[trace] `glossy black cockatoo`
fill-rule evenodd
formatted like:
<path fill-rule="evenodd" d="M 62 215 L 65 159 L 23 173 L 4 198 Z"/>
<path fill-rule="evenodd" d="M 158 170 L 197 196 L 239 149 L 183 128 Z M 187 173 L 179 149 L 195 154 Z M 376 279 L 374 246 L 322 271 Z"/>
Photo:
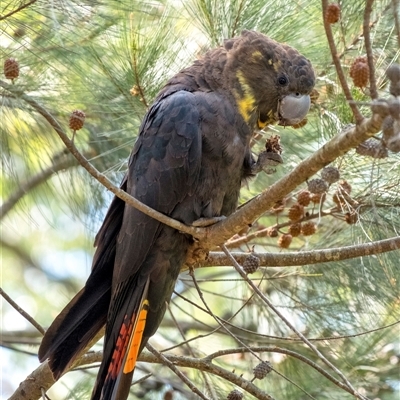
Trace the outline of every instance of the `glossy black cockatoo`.
<path fill-rule="evenodd" d="M 310 62 L 296 50 L 253 31 L 243 31 L 241 36 L 226 40 L 222 46 L 210 51 L 170 79 L 158 95 L 143 120 L 137 141 L 130 156 L 128 171 L 122 182 L 121 188 L 148 206 L 188 225 L 199 219 L 230 215 L 236 209 L 241 183 L 254 174 L 256 161 L 251 152 L 250 141 L 255 131 L 269 124 L 294 125 L 302 121 L 310 108 L 310 94 L 316 81 Z M 49 365 L 56 380 L 101 329 L 106 324 L 103 358 L 92 395 L 93 400 L 127 399 L 137 356 L 160 324 L 188 250 L 193 241 L 191 237 L 165 225 L 126 204 L 118 198 L 114 198 L 95 241 L 96 249 L 91 272 L 85 286 L 71 301 L 47 330 L 39 350 L 40 361 L 49 360 Z"/>

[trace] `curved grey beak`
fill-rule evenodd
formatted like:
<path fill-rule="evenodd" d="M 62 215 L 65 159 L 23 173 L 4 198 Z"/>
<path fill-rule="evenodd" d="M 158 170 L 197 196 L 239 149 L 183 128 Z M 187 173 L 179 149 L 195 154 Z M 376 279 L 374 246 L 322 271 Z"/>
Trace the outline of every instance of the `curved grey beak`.
<path fill-rule="evenodd" d="M 284 125 L 284 126 L 297 124 L 303 120 L 307 114 L 310 108 L 311 100 L 309 95 L 303 95 L 296 93 L 287 95 L 280 100 L 278 108 L 279 120 L 279 125 Z"/>

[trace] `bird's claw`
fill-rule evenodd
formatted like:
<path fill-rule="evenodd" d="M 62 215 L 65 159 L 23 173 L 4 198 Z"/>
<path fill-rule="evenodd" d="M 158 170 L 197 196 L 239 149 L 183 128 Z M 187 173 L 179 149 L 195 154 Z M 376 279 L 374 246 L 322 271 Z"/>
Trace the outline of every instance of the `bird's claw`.
<path fill-rule="evenodd" d="M 251 171 L 255 174 L 259 173 L 260 171 L 264 171 L 265 173 L 270 174 L 274 173 L 276 171 L 274 167 L 278 165 L 283 163 L 283 159 L 282 159 L 281 155 L 275 152 L 265 151 L 264 151 L 259 154 L 257 161 L 253 166 Z"/>

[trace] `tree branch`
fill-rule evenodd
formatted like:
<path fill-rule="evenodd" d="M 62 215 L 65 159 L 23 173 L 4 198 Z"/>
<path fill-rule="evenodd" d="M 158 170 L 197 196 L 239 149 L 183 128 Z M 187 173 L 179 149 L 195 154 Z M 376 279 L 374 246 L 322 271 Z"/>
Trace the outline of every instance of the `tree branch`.
<path fill-rule="evenodd" d="M 392 238 L 356 245 L 335 248 L 307 251 L 279 253 L 254 253 L 260 260 L 260 265 L 268 267 L 299 266 L 311 264 L 316 264 L 333 262 L 360 257 L 379 254 L 396 250 L 400 250 L 400 236 Z M 208 258 L 201 263 L 201 267 L 214 266 L 231 266 L 233 262 L 222 252 L 210 252 Z M 242 252 L 233 252 L 232 255 L 241 266 L 250 253 Z"/>
<path fill-rule="evenodd" d="M 247 203 L 228 218 L 216 224 L 206 228 L 206 236 L 204 241 L 210 248 L 214 245 L 220 245 L 229 239 L 233 233 L 238 232 L 245 226 L 249 226 L 259 217 L 273 206 L 277 201 L 281 200 L 289 193 L 335 159 L 343 155 L 378 132 L 384 119 L 382 115 L 374 113 L 370 118 L 365 119 L 360 123 L 353 127 L 346 129 L 334 137 L 314 153 L 295 167 L 292 171 L 266 189 Z"/>
<path fill-rule="evenodd" d="M 198 228 L 190 227 L 159 212 L 153 209 L 131 196 L 123 190 L 114 185 L 106 176 L 98 171 L 83 155 L 76 147 L 73 141 L 69 139 L 64 130 L 56 119 L 42 106 L 30 96 L 26 95 L 22 90 L 1 80 L 0 85 L 2 87 L 29 104 L 47 120 L 57 133 L 69 151 L 77 160 L 79 164 L 83 167 L 98 181 L 119 198 L 131 206 L 137 209 L 147 215 L 173 228 L 198 238 L 202 237 L 203 228 Z"/>
<path fill-rule="evenodd" d="M 203 245 L 208 248 L 223 243 L 244 226 L 249 225 L 280 200 L 302 183 L 332 161 L 344 154 L 379 131 L 384 117 L 376 113 L 370 118 L 364 119 L 361 123 L 338 134 L 308 158 L 300 163 L 295 169 L 254 198 L 228 218 L 221 222 L 206 228 L 192 227 L 187 226 L 153 209 L 142 203 L 111 183 L 106 176 L 100 173 L 79 151 L 68 137 L 56 119 L 43 107 L 32 98 L 13 86 L 0 80 L 0 85 L 15 95 L 17 95 L 32 106 L 48 121 L 58 134 L 68 149 L 78 161 L 90 174 L 118 197 L 137 209 L 167 225 L 200 239 Z M 331 260 L 327 252 L 327 261 Z M 379 251 L 379 245 L 375 248 Z"/>
<path fill-rule="evenodd" d="M 279 311 L 277 307 L 275 307 L 269 299 L 248 277 L 239 264 L 235 260 L 231 255 L 229 251 L 223 244 L 221 247 L 227 256 L 231 258 L 232 263 L 236 270 L 243 279 L 245 279 L 248 284 L 252 289 L 260 298 L 281 320 L 290 329 L 313 351 L 320 360 L 334 371 L 339 376 L 340 376 L 348 390 L 352 394 L 357 398 L 361 400 L 365 400 L 365 397 L 363 396 L 354 389 L 350 382 L 342 372 L 319 351 L 317 347 L 304 336 L 284 315 L 284 314 Z"/>
<path fill-rule="evenodd" d="M 247 391 L 258 399 L 271 399 L 271 397 L 263 392 L 256 386 L 248 380 L 212 363 L 213 359 L 224 356 L 236 354 L 243 354 L 251 352 L 260 353 L 277 353 L 286 355 L 297 359 L 313 368 L 323 376 L 342 389 L 350 393 L 349 389 L 342 383 L 310 359 L 299 353 L 283 348 L 276 346 L 255 346 L 248 348 L 238 348 L 221 350 L 210 354 L 202 358 L 189 357 L 185 356 L 177 356 L 169 354 L 163 354 L 163 357 L 175 366 L 190 368 L 220 376 Z M 55 382 L 46 361 L 33 371 L 20 385 L 9 400 L 36 400 L 41 397 L 41 389 L 47 391 Z M 89 352 L 82 356 L 75 364 L 74 369 L 92 364 L 101 362 L 103 354 L 100 350 L 96 352 Z M 161 363 L 159 357 L 148 352 L 142 352 L 138 358 L 138 362 L 143 362 L 155 364 Z"/>
<path fill-rule="evenodd" d="M 248 380 L 238 375 L 212 363 L 212 359 L 208 360 L 207 357 L 200 359 L 191 357 L 168 355 L 163 355 L 163 357 L 175 366 L 191 368 L 210 373 L 225 379 L 240 387 L 260 400 L 273 400 L 273 398 L 261 390 L 255 385 Z M 20 384 L 18 388 L 11 396 L 8 400 L 38 400 L 42 394 L 42 389 L 47 391 L 55 382 L 47 362 L 44 362 L 37 368 Z M 102 361 L 102 352 L 89 352 L 80 358 L 74 365 L 75 368 Z M 142 352 L 138 359 L 139 362 L 156 363 L 160 363 L 160 358 L 156 355 L 146 352 Z M 243 353 L 250 350 L 243 349 L 239 349 L 237 353 Z M 269 348 L 261 348 L 267 352 Z"/>
<path fill-rule="evenodd" d="M 8 400 L 37 400 L 42 397 L 42 389 L 47 391 L 55 382 L 47 361 L 37 367 L 21 384 Z M 89 352 L 80 358 L 75 365 L 76 367 L 101 361 L 102 357 L 102 352 Z"/>

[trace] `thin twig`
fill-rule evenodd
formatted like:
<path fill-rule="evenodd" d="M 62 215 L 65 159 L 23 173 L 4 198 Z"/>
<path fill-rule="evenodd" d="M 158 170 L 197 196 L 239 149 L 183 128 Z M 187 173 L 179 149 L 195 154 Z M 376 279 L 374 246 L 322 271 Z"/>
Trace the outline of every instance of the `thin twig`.
<path fill-rule="evenodd" d="M 190 368 L 210 373 L 220 377 L 242 388 L 259 400 L 269 400 L 273 399 L 248 380 L 234 373 L 214 364 L 206 358 L 201 359 L 183 356 L 163 355 L 155 351 L 156 355 L 148 352 L 142 352 L 137 361 L 151 363 L 160 363 L 160 356 L 172 363 L 175 366 Z M 47 362 L 44 362 L 27 377 L 19 386 L 9 400 L 20 400 L 26 398 L 26 392 L 32 399 L 41 397 L 41 388 L 48 390 L 55 382 Z M 99 351 L 95 352 L 91 351 L 81 357 L 74 365 L 74 370 L 85 365 L 101 362 L 103 357 L 103 353 Z M 257 352 L 266 351 L 275 351 L 272 349 L 279 349 L 276 351 L 280 353 L 279 348 L 273 347 L 264 347 L 262 348 L 257 348 Z M 237 350 L 233 349 L 231 352 L 244 353 L 249 351 L 245 348 L 240 348 Z M 313 365 L 309 359 L 308 365 Z"/>
<path fill-rule="evenodd" d="M 340 83 L 342 87 L 343 91 L 348 102 L 353 101 L 353 99 L 342 68 L 335 43 L 331 27 L 331 25 L 324 16 L 328 5 L 328 0 L 322 0 L 322 6 L 323 12 L 322 16 L 325 30 L 328 42 L 331 52 L 332 59 L 334 63 Z M 356 104 L 352 103 L 348 103 L 353 113 L 356 122 L 361 122 L 364 118 L 360 112 Z"/>
<path fill-rule="evenodd" d="M 32 0 L 27 3 L 23 4 L 22 4 L 17 8 L 13 10 L 7 14 L 2 16 L 0 16 L 0 21 L 5 19 L 11 16 L 28 7 L 37 1 L 38 0 Z"/>
<path fill-rule="evenodd" d="M 210 248 L 214 245 L 220 245 L 232 237 L 232 233 L 238 232 L 245 226 L 249 226 L 258 218 L 271 208 L 277 201 L 281 200 L 312 176 L 324 167 L 333 161 L 372 136 L 380 130 L 384 118 L 381 114 L 374 113 L 370 118 L 366 118 L 360 123 L 354 127 L 346 129 L 339 133 L 310 156 L 298 164 L 293 170 L 261 192 L 261 193 L 249 201 L 232 215 L 220 222 L 205 229 L 207 234 L 202 241 L 202 245 Z"/>
<path fill-rule="evenodd" d="M 6 294 L 4 290 L 0 287 L 0 294 L 16 311 L 20 314 L 30 323 L 43 335 L 45 334 L 45 330 L 44 329 L 40 324 L 36 322 L 34 318 L 32 317 L 17 304 L 10 296 Z"/>
<path fill-rule="evenodd" d="M 230 36 L 231 37 L 232 37 L 236 36 L 237 32 L 236 31 L 238 27 L 240 19 L 242 15 L 242 11 L 245 3 L 245 1 L 243 0 L 241 1 L 240 1 L 238 9 L 236 13 L 235 19 L 232 25 L 232 30 Z"/>
<path fill-rule="evenodd" d="M 174 291 L 174 294 L 179 297 L 184 301 L 188 303 L 199 310 L 209 315 L 218 320 L 219 324 L 218 326 L 214 328 L 198 319 L 194 315 L 190 315 L 190 316 L 194 321 L 198 323 L 198 327 L 194 327 L 193 324 L 190 324 L 190 328 L 194 328 L 197 330 L 203 329 L 207 329 L 207 333 L 198 335 L 193 337 L 173 346 L 171 346 L 163 350 L 163 352 L 171 350 L 182 346 L 196 340 L 205 338 L 212 335 L 217 332 L 220 331 L 224 324 L 228 325 L 234 328 L 245 332 L 254 334 L 255 333 L 241 328 L 229 322 L 248 304 L 246 303 L 250 302 L 253 295 L 250 296 L 238 310 L 227 319 L 222 318 L 213 314 L 211 310 L 210 311 L 202 307 L 197 303 L 189 299 L 178 292 Z M 189 312 L 182 307 L 177 304 L 173 304 L 183 313 L 189 315 Z M 226 335 L 232 336 L 230 331 L 226 331 L 221 333 Z M 271 337 L 273 336 L 262 335 L 258 335 L 265 337 Z M 235 336 L 234 339 L 238 339 Z"/>
<path fill-rule="evenodd" d="M 343 51 L 339 54 L 338 55 L 339 59 L 343 58 L 346 54 L 348 51 L 352 50 L 357 43 L 363 38 L 363 32 L 361 31 L 352 41 L 350 44 L 345 47 Z M 381 21 L 382 15 L 387 15 L 387 14 L 391 7 L 391 3 L 387 4 L 384 10 L 376 17 L 374 21 L 370 22 L 369 27 L 370 31 L 373 28 Z M 399 1 L 397 0 L 392 0 L 395 1 Z"/>
<path fill-rule="evenodd" d="M 187 233 L 195 237 L 200 238 L 204 232 L 204 228 L 196 228 L 188 226 L 155 210 L 136 199 L 123 190 L 114 185 L 106 176 L 98 171 L 84 156 L 76 147 L 74 143 L 69 138 L 60 124 L 48 111 L 35 100 L 19 89 L 0 80 L 0 86 L 17 96 L 29 104 L 46 119 L 56 132 L 72 155 L 76 158 L 80 165 L 86 169 L 93 177 L 119 198 L 131 206 L 137 209 L 147 215 L 169 226 L 182 232 Z"/>
<path fill-rule="evenodd" d="M 201 359 L 197 358 L 167 354 L 161 355 L 175 366 L 190 368 L 210 373 L 219 376 L 232 383 L 242 388 L 258 399 L 265 400 L 271 398 L 266 395 L 256 386 L 248 380 L 238 375 L 212 363 L 213 359 L 224 356 L 234 354 L 243 354 L 249 352 L 249 348 L 244 347 L 239 348 L 220 350 L 210 354 Z M 32 398 L 38 398 L 41 394 L 41 388 L 48 390 L 54 383 L 53 377 L 46 361 L 30 374 L 21 384 L 9 400 L 19 400 L 25 397 L 24 393 L 29 393 Z M 297 359 L 311 367 L 333 383 L 347 392 L 352 393 L 345 385 L 304 355 L 287 349 L 276 346 L 259 346 L 255 347 L 251 347 L 251 351 L 258 353 L 264 353 L 269 352 L 283 354 Z M 74 370 L 86 365 L 100 362 L 104 356 L 99 350 L 98 352 L 89 352 L 80 358 L 75 365 Z M 160 353 L 155 353 L 142 352 L 137 360 L 140 362 L 155 363 L 160 363 Z"/>
<path fill-rule="evenodd" d="M 253 356 L 259 360 L 260 362 L 262 361 L 258 355 L 250 350 L 250 347 L 248 346 L 244 343 L 232 332 L 228 329 L 223 321 L 212 312 L 212 311 L 205 300 L 202 292 L 196 280 L 195 275 L 192 270 L 191 272 L 191 277 L 192 275 L 193 282 L 198 293 L 200 298 L 207 310 L 209 315 L 214 318 L 214 319 L 226 333 L 239 343 L 241 345 L 245 347 L 248 347 Z"/>
<path fill-rule="evenodd" d="M 373 57 L 372 46 L 370 35 L 370 19 L 372 11 L 372 7 L 374 0 L 367 0 L 366 3 L 364 12 L 363 31 L 365 45 L 367 56 L 367 60 L 369 68 L 370 93 L 371 98 L 374 99 L 378 98 L 378 94 L 377 89 L 375 75 L 375 69 Z"/>
<path fill-rule="evenodd" d="M 243 236 L 233 238 L 226 242 L 226 247 L 231 248 L 238 247 L 244 244 L 246 244 L 254 239 L 269 236 L 269 232 L 273 229 L 279 230 L 287 227 L 294 223 L 293 221 L 289 220 L 284 222 L 275 224 L 266 228 L 263 228 L 253 232 L 247 234 Z M 323 211 L 322 210 L 315 213 L 308 214 L 295 222 L 300 223 L 311 220 L 315 219 L 319 219 L 323 216 L 330 216 L 337 217 L 334 213 L 338 213 L 342 211 L 337 207 L 336 207 Z"/>
<path fill-rule="evenodd" d="M 220 246 L 227 256 L 230 257 L 233 265 L 237 271 L 246 281 L 249 285 L 257 294 L 271 309 L 274 313 L 278 315 L 281 320 L 309 347 L 318 357 L 322 361 L 334 371 L 343 381 L 355 397 L 362 400 L 365 400 L 366 398 L 356 391 L 348 380 L 343 373 L 322 354 L 315 345 L 311 342 L 288 320 L 272 303 L 265 295 L 247 276 L 244 272 L 241 267 L 231 255 L 229 251 L 225 245 Z"/>
<path fill-rule="evenodd" d="M 400 0 L 392 0 L 391 5 L 392 3 L 394 20 L 397 36 L 398 46 L 400 49 Z"/>
<path fill-rule="evenodd" d="M 153 373 L 147 373 L 147 374 L 140 378 L 135 380 L 136 381 L 133 381 L 131 386 L 137 385 L 144 382 L 146 380 L 152 376 L 153 376 Z"/>
<path fill-rule="evenodd" d="M 249 393 L 259 400 L 274 400 L 274 398 L 270 396 L 258 388 L 258 387 L 248 380 L 237 374 L 219 366 L 214 364 L 206 359 L 194 359 L 187 357 L 176 356 L 166 355 L 170 361 L 174 363 L 174 365 L 193 368 L 199 370 L 205 371 L 217 376 L 221 377 L 227 381 L 231 382 Z M 142 361 L 151 362 L 153 361 L 147 359 Z"/>
<path fill-rule="evenodd" d="M 55 157 L 56 161 L 52 164 L 31 177 L 27 181 L 23 183 L 19 183 L 16 189 L 5 201 L 0 207 L 0 220 L 4 218 L 21 199 L 30 191 L 41 184 L 45 182 L 55 174 L 60 171 L 68 168 L 74 165 L 77 162 L 72 158 L 68 158 L 65 154 L 60 157 Z"/>
<path fill-rule="evenodd" d="M 268 352 L 272 352 L 277 353 L 284 354 L 297 359 L 309 365 L 326 378 L 342 389 L 346 390 L 347 392 L 351 393 L 347 387 L 343 383 L 338 380 L 317 364 L 308 358 L 301 354 L 287 349 L 275 346 L 260 346 L 258 347 L 251 347 L 252 351 L 261 353 Z M 227 349 L 218 351 L 209 355 L 204 358 L 206 360 L 211 360 L 215 358 L 232 354 L 242 353 L 246 353 L 249 351 L 245 348 L 236 348 L 234 349 Z"/>
<path fill-rule="evenodd" d="M 134 77 L 136 84 L 137 89 L 139 93 L 140 101 L 144 104 L 147 109 L 149 106 L 148 102 L 146 100 L 142 86 L 140 82 L 140 79 L 137 66 L 137 58 L 136 53 L 138 50 L 135 45 L 135 42 L 133 37 L 131 37 L 132 46 L 135 46 L 132 50 L 132 63 L 134 75 Z M 133 15 L 131 12 L 130 17 L 130 29 L 132 33 L 133 31 Z"/>
<path fill-rule="evenodd" d="M 296 387 L 301 391 L 308 397 L 314 400 L 316 400 L 316 398 L 309 393 L 299 385 L 291 379 L 285 376 L 285 375 L 273 368 L 274 373 L 281 377 L 287 381 L 291 384 Z"/>
<path fill-rule="evenodd" d="M 205 400 L 209 400 L 209 398 L 204 395 L 186 376 L 186 375 L 181 372 L 168 358 L 161 353 L 157 351 L 154 347 L 147 343 L 146 348 L 154 355 L 164 364 L 170 368 L 190 389 L 193 393 L 197 394 L 200 398 Z"/>
<path fill-rule="evenodd" d="M 12 345 L 9 344 L 0 339 L 0 347 L 2 347 L 10 350 L 14 352 L 26 355 L 33 356 L 37 356 L 37 353 L 32 351 L 28 351 L 24 349 L 20 348 L 17 348 Z"/>
<path fill-rule="evenodd" d="M 167 308 L 174 324 L 175 328 L 177 328 L 184 342 L 180 343 L 185 346 L 192 357 L 195 357 L 195 355 L 192 349 L 192 348 L 186 338 L 185 334 L 176 318 L 171 309 L 170 304 L 171 303 L 167 303 Z M 212 393 L 214 398 L 216 398 L 215 390 L 212 385 L 209 381 L 208 376 L 203 372 L 201 372 L 202 375 L 208 392 Z"/>

